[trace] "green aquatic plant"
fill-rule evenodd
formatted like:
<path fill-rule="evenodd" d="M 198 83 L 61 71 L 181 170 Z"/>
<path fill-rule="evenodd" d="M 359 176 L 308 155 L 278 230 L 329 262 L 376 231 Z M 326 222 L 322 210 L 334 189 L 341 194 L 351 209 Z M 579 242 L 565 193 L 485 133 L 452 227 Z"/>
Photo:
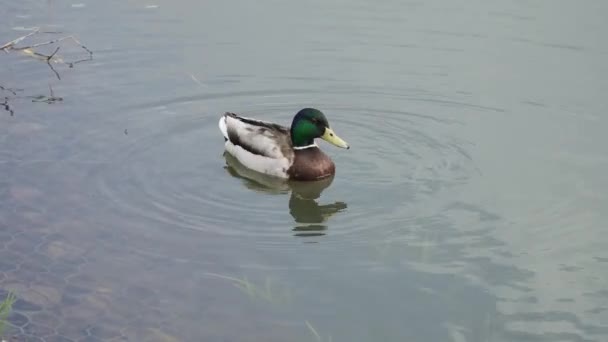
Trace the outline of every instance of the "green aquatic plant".
<path fill-rule="evenodd" d="M 261 299 L 274 304 L 285 303 L 289 302 L 291 297 L 288 289 L 280 289 L 275 285 L 270 277 L 266 277 L 264 285 L 257 285 L 253 283 L 245 276 L 242 279 L 240 278 L 214 273 L 207 272 L 206 275 L 228 280 L 232 282 L 234 286 L 235 286 L 248 295 L 251 300 Z"/>
<path fill-rule="evenodd" d="M 6 298 L 1 302 L 0 303 L 0 335 L 1 337 L 4 333 L 5 326 L 7 319 L 9 315 L 12 310 L 12 306 L 16 300 L 16 296 L 11 292 L 9 292 Z"/>

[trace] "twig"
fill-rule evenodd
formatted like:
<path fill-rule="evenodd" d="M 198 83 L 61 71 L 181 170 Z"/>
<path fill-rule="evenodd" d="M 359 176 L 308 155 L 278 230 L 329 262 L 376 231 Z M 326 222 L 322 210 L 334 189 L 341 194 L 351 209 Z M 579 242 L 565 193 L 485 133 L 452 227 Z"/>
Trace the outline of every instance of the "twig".
<path fill-rule="evenodd" d="M 61 48 L 59 45 L 51 55 L 47 57 L 47 62 L 51 60 L 60 49 Z"/>
<path fill-rule="evenodd" d="M 31 49 L 42 46 L 58 43 L 65 40 L 70 39 L 76 43 L 80 47 L 86 51 L 92 56 L 93 52 L 85 46 L 78 40 L 73 36 L 71 35 L 69 36 L 63 37 L 48 41 L 28 46 L 20 47 L 12 47 L 12 49 L 17 50 Z"/>
<path fill-rule="evenodd" d="M 11 93 L 16 96 L 17 94 L 15 90 L 19 90 L 17 89 L 7 88 L 3 86 L 0 85 L 0 90 L 7 91 Z"/>
<path fill-rule="evenodd" d="M 50 96 L 40 95 L 34 96 L 30 96 L 30 98 L 33 98 L 32 102 L 46 102 L 47 104 L 51 104 L 57 102 L 63 101 L 63 97 L 55 97 L 54 94 L 51 84 L 49 84 L 49 88 Z"/>
<path fill-rule="evenodd" d="M 84 45 L 78 40 L 75 37 L 71 36 L 72 40 L 83 49 L 89 53 L 89 58 L 87 58 L 79 60 L 73 62 L 65 63 L 71 68 L 72 68 L 74 64 L 75 64 L 91 60 L 93 59 L 93 52 Z"/>
<path fill-rule="evenodd" d="M 1 50 L 4 50 L 8 48 L 12 48 L 14 45 L 20 42 L 30 36 L 35 35 L 33 34 L 39 33 L 40 29 L 38 28 L 36 28 L 36 29 L 29 33 L 21 37 L 15 39 L 7 43 L 6 43 L 0 47 Z"/>
<path fill-rule="evenodd" d="M 45 55 L 34 50 L 35 48 L 58 43 L 70 39 L 76 44 L 88 53 L 89 57 L 70 62 L 67 62 L 60 58 L 56 59 L 55 62 L 59 61 L 65 64 L 70 68 L 73 68 L 75 64 L 91 60 L 93 59 L 93 52 L 85 46 L 77 39 L 72 35 L 59 38 L 31 45 L 18 47 L 14 46 L 18 43 L 22 41 L 26 38 L 40 32 L 40 28 L 36 28 L 35 30 L 23 36 L 9 42 L 0 47 L 3 50 L 8 53 L 11 50 L 20 51 L 25 54 L 46 61 L 50 68 L 59 80 L 61 79 L 60 75 L 50 63 L 51 59 L 56 55 L 60 47 L 57 47 L 55 51 L 50 55 Z M 61 33 L 59 32 L 41 32 L 44 33 Z"/>
<path fill-rule="evenodd" d="M 71 36 L 66 36 L 68 37 L 63 37 L 56 39 L 28 46 L 20 47 L 12 47 L 12 49 L 16 50 L 31 49 L 42 46 L 53 44 L 60 42 L 69 38 L 71 38 Z"/>
<path fill-rule="evenodd" d="M 14 111 L 11 106 L 10 107 L 9 101 L 11 98 L 7 96 L 5 96 L 3 100 L 3 102 L 0 102 L 0 106 L 5 110 L 10 113 L 10 116 L 14 116 Z M 13 96 L 17 96 L 17 91 L 22 91 L 22 89 L 18 89 L 8 88 L 0 85 L 0 90 L 10 92 Z"/>
<path fill-rule="evenodd" d="M 10 41 L 0 46 L 0 49 L 8 53 L 11 51 L 18 51 L 27 56 L 44 61 L 59 80 L 61 80 L 61 76 L 53 66 L 54 63 L 62 63 L 66 65 L 70 68 L 73 68 L 75 64 L 82 62 L 88 61 L 93 59 L 93 52 L 85 46 L 77 39 L 72 35 L 58 38 L 43 42 L 30 45 L 17 47 L 16 45 L 20 43 L 27 38 L 39 33 L 46 33 L 57 34 L 62 32 L 46 31 L 41 32 L 39 27 L 37 27 L 27 34 Z M 89 57 L 70 62 L 67 62 L 57 54 L 62 46 L 57 46 L 51 54 L 47 55 L 37 51 L 35 49 L 42 46 L 50 45 L 59 43 L 69 39 L 88 53 Z M 50 97 L 42 95 L 37 96 L 33 96 L 33 102 L 46 102 L 50 104 L 59 101 L 64 100 L 60 97 L 55 97 L 52 89 L 49 85 L 50 93 Z M 3 106 L 8 111 L 12 112 L 8 104 L 8 98 L 5 98 L 4 102 L 0 102 L 0 106 Z M 0 90 L 9 91 L 15 96 L 17 95 L 14 90 L 0 86 Z"/>
<path fill-rule="evenodd" d="M 51 60 L 59 50 L 61 48 L 59 45 L 51 55 L 47 57 L 47 61 L 46 59 L 47 64 L 50 68 L 55 74 L 58 79 L 61 80 L 61 78 L 59 74 L 54 68 L 50 62 L 51 62 Z M 51 91 L 51 97 L 53 96 L 52 93 L 52 88 Z M 50 85 L 49 86 L 50 88 Z"/>
<path fill-rule="evenodd" d="M 92 60 L 92 58 L 93 52 L 90 50 L 85 46 L 78 40 L 75 37 L 71 36 L 70 36 L 75 43 L 76 43 L 82 48 L 90 54 Z"/>
<path fill-rule="evenodd" d="M 0 105 L 4 107 L 4 109 L 10 113 L 10 116 L 14 116 L 14 111 L 10 106 L 8 102 L 10 98 L 6 97 L 4 99 L 4 102 L 0 103 Z"/>
<path fill-rule="evenodd" d="M 46 63 L 56 76 L 60 81 L 61 79 L 61 78 L 59 74 L 56 70 L 52 65 L 50 62 L 50 58 L 48 58 Z"/>

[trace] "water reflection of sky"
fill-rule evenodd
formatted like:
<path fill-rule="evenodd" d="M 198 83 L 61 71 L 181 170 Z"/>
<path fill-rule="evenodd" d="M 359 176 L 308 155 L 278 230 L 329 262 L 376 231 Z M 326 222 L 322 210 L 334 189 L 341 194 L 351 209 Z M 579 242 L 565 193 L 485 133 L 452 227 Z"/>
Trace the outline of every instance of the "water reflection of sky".
<path fill-rule="evenodd" d="M 490 341 L 602 341 L 608 336 L 604 215 L 606 182 L 604 81 L 603 5 L 485 4 L 448 6 L 444 4 L 290 3 L 222 3 L 140 4 L 132 2 L 65 4 L 26 1 L 6 4 L 5 25 L 0 25 L 0 44 L 25 33 L 22 29 L 38 25 L 72 34 L 94 51 L 95 60 L 68 68 L 58 64 L 59 81 L 44 63 L 13 54 L 0 54 L 0 85 L 21 91 L 0 90 L 0 102 L 7 97 L 15 116 L 0 108 L 0 297 L 12 289 L 19 297 L 9 321 L 9 332 L 36 340 L 220 340 L 258 341 L 315 340 L 311 328 L 327 341 L 414 340 Z M 312 104 L 321 107 L 353 148 L 346 153 L 321 145 L 336 162 L 338 173 L 329 183 L 311 187 L 269 183 L 234 166 L 227 166 L 216 117 L 226 109 L 287 124 L 294 109 Z M 49 83 L 62 103 L 32 102 L 32 97 L 49 95 Z"/>

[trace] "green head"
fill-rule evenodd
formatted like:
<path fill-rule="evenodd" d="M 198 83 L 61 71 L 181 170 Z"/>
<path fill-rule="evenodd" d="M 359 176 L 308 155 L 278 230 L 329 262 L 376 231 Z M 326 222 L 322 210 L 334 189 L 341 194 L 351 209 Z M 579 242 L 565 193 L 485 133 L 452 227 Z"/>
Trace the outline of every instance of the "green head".
<path fill-rule="evenodd" d="M 349 147 L 347 143 L 337 136 L 329 126 L 329 124 L 324 114 L 320 111 L 313 108 L 304 108 L 297 113 L 292 121 L 291 130 L 291 137 L 294 147 L 302 147 L 314 144 L 314 138 L 321 138 L 336 146 L 348 149 Z"/>

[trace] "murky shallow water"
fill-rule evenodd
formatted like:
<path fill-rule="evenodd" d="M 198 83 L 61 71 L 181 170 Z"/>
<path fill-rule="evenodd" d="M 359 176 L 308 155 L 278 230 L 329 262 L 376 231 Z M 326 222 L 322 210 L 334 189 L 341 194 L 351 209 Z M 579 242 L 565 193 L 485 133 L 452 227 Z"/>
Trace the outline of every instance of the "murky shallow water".
<path fill-rule="evenodd" d="M 0 293 L 12 289 L 18 296 L 9 331 L 21 339 L 56 341 L 122 340 L 145 341 L 317 341 L 312 328 L 327 341 L 419 341 L 604 341 L 608 335 L 608 257 L 604 230 L 607 204 L 606 103 L 602 89 L 607 89 L 605 3 L 559 3 L 449 4 L 438 2 L 314 2 L 293 4 L 278 1 L 225 3 L 111 1 L 73 3 L 28 1 L 5 5 L 0 34 L 2 43 L 24 34 L 33 26 L 74 35 L 94 53 L 94 60 L 73 66 L 56 65 L 60 80 L 42 62 L 14 53 L 0 55 L 0 85 L 19 91 L 0 90 L 14 114 L 0 111 Z M 333 127 L 353 146 L 348 152 L 321 144 L 337 164 L 337 174 L 330 184 L 289 188 L 255 177 L 224 158 L 216 118 L 226 110 L 287 124 L 297 109 L 313 105 L 326 113 Z M 49 95 L 49 83 L 60 102 L 33 102 L 30 96 Z M 81 58 L 83 52 L 72 46 L 59 51 L 64 58 Z"/>

